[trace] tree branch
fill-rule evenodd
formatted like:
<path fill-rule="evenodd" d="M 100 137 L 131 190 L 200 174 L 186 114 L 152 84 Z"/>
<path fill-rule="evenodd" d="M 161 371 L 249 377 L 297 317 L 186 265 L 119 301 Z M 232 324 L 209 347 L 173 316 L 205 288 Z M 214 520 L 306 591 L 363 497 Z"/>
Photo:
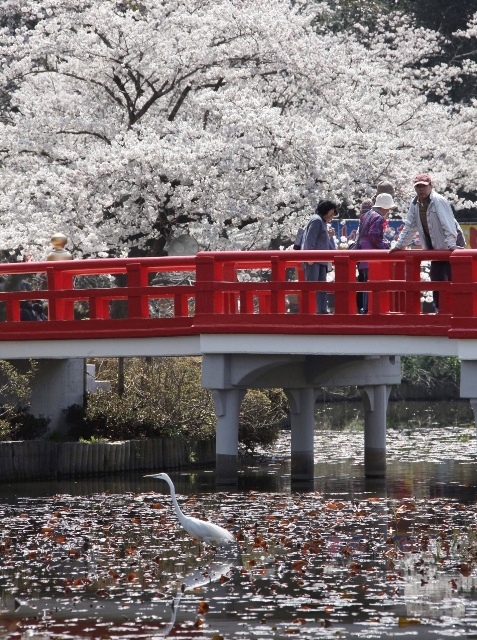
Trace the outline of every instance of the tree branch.
<path fill-rule="evenodd" d="M 168 117 L 168 120 L 172 122 L 177 114 L 177 113 L 192 87 L 189 85 L 184 88 L 175 105 Z"/>
<path fill-rule="evenodd" d="M 97 137 L 105 142 L 109 145 L 111 145 L 111 141 L 105 136 L 99 133 L 85 130 L 76 131 L 66 130 L 58 130 L 57 133 L 60 134 L 83 135 L 89 135 Z"/>

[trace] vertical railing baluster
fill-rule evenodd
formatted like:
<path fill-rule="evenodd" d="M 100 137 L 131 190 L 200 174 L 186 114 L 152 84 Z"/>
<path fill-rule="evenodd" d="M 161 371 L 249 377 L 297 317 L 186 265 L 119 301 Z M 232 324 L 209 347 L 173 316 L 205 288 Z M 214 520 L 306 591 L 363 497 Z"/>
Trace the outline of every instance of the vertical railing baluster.
<path fill-rule="evenodd" d="M 411 250 L 407 250 L 405 258 L 405 279 L 407 283 L 414 283 L 421 282 L 421 257 L 415 252 Z M 421 291 L 416 289 L 411 289 L 406 291 L 406 298 L 405 311 L 407 315 L 421 315 Z"/>
<path fill-rule="evenodd" d="M 285 268 L 286 264 L 281 260 L 279 255 L 272 255 L 270 259 L 271 269 L 270 294 L 270 310 L 272 314 L 282 313 L 286 313 L 286 304 L 284 291 L 277 284 L 285 281 Z"/>
<path fill-rule="evenodd" d="M 405 311 L 405 307 L 406 295 L 402 285 L 399 281 L 404 281 L 405 277 L 405 265 L 403 261 L 394 261 L 389 264 L 391 265 L 389 278 L 393 284 L 393 290 L 391 296 L 391 304 L 390 311 L 404 313 Z"/>

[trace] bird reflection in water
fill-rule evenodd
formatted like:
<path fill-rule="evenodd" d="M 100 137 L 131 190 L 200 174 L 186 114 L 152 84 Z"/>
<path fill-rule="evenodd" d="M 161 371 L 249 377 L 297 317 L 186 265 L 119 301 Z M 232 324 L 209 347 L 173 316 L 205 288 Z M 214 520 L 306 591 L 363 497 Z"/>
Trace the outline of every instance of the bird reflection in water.
<path fill-rule="evenodd" d="M 238 565 L 242 565 L 242 560 L 235 536 L 228 530 L 216 524 L 193 517 L 185 515 L 180 508 L 177 499 L 174 485 L 168 474 L 164 473 L 150 474 L 144 477 L 151 477 L 164 480 L 169 486 L 172 501 L 176 514 L 181 525 L 188 534 L 199 543 L 199 550 L 201 542 L 218 547 L 227 547 L 227 556 L 221 560 L 215 560 L 206 567 L 200 567 L 186 575 L 182 581 L 181 585 L 172 602 L 172 613 L 170 622 L 164 630 L 164 636 L 168 635 L 174 627 L 179 606 L 181 599 L 187 590 L 194 589 L 217 581 L 228 574 L 232 568 Z M 233 543 L 237 546 L 232 548 Z"/>

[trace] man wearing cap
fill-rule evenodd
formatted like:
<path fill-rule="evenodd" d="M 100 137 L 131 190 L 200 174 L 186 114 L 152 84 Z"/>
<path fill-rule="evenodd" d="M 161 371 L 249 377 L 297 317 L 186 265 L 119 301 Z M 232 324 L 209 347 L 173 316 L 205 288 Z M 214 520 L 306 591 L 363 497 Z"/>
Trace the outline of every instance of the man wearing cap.
<path fill-rule="evenodd" d="M 466 248 L 458 245 L 458 236 L 463 237 L 462 232 L 454 216 L 451 206 L 445 198 L 434 191 L 431 177 L 427 174 L 418 174 L 414 180 L 414 187 L 416 194 L 410 205 L 405 224 L 394 247 L 390 248 L 390 252 L 402 249 L 411 243 L 417 231 L 422 247 L 427 250 L 451 250 Z M 449 261 L 431 261 L 430 274 L 431 281 L 451 281 L 451 267 Z M 435 311 L 438 312 L 439 306 L 439 292 L 435 291 L 433 296 Z"/>

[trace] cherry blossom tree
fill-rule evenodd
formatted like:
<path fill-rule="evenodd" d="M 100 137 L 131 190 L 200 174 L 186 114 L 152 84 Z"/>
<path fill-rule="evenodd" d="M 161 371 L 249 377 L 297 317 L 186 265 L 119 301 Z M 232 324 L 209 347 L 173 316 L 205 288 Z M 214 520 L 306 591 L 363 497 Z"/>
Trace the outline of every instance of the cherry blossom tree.
<path fill-rule="evenodd" d="M 66 232 L 77 256 L 160 254 L 172 235 L 188 232 L 197 238 L 202 249 L 258 249 L 289 242 L 318 199 L 330 196 L 353 208 L 381 178 L 393 179 L 404 202 L 409 198 L 410 175 L 431 169 L 441 191 L 476 190 L 477 175 L 468 165 L 473 154 L 471 121 L 474 105 L 458 108 L 445 99 L 449 81 L 461 72 L 459 66 L 423 64 L 443 45 L 437 32 L 414 27 L 406 16 L 381 17 L 372 33 L 364 24 L 338 34 L 326 27 L 334 11 L 325 3 L 279 0 L 258 3 L 254 0 L 147 0 L 120 3 L 110 0 L 5 0 L 0 38 L 0 91 L 6 97 L 0 119 L 0 241 L 4 247 L 17 248 L 42 259 L 52 232 Z"/>

